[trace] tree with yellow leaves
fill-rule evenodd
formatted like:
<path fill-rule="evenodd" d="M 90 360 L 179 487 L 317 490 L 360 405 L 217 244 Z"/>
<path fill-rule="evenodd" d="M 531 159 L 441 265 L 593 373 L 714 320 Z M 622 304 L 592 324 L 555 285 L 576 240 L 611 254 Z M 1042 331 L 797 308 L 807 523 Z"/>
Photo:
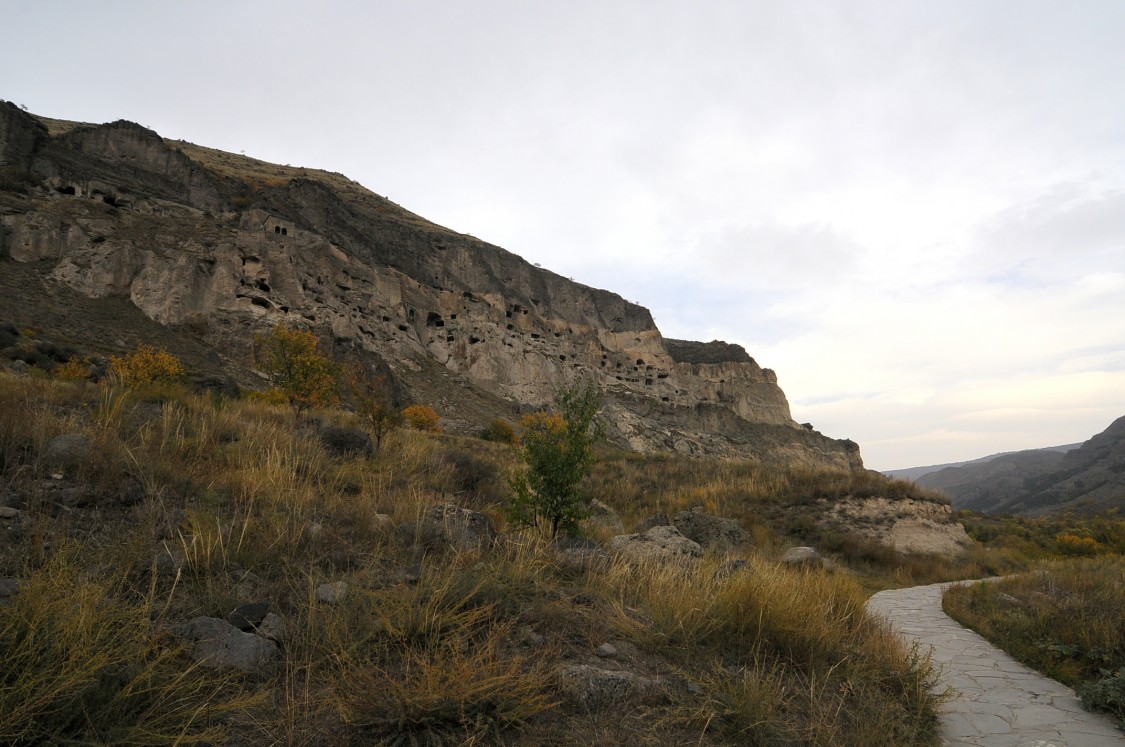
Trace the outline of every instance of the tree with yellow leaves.
<path fill-rule="evenodd" d="M 318 338 L 311 331 L 288 328 L 283 322 L 268 334 L 255 337 L 255 356 L 259 365 L 266 374 L 270 382 L 285 398 L 294 410 L 296 420 L 304 410 L 334 403 L 337 399 L 337 375 L 336 364 L 321 352 Z"/>

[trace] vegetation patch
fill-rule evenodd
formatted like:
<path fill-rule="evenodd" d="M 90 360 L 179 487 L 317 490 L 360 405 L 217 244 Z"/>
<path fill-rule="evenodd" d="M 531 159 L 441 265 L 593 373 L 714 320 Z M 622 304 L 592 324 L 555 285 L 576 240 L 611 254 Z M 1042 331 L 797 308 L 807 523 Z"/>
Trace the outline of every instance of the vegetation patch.
<path fill-rule="evenodd" d="M 1063 683 L 1075 688 L 1086 707 L 1110 714 L 1125 726 L 1125 557 L 1112 555 L 1095 558 L 1050 562 L 1040 570 L 995 582 L 953 587 L 945 593 L 943 605 L 946 612 L 1022 662 Z"/>

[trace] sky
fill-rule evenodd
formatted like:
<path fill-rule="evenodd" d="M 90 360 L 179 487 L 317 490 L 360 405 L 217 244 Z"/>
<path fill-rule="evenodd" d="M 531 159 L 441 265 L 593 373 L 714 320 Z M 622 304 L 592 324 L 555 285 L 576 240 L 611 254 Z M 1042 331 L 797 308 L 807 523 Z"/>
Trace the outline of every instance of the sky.
<path fill-rule="evenodd" d="M 430 220 L 499 245 L 562 275 L 648 306 L 665 337 L 738 342 L 763 366 L 775 370 L 796 418 L 833 437 L 857 440 L 868 467 L 882 470 L 970 459 L 997 452 L 1085 441 L 1125 412 L 1125 4 L 1118 0 L 831 0 L 683 0 L 477 0 L 104 2 L 5 3 L 5 60 L 0 65 L 0 96 L 49 117 L 95 122 L 131 119 L 170 137 L 276 162 L 338 171 Z"/>

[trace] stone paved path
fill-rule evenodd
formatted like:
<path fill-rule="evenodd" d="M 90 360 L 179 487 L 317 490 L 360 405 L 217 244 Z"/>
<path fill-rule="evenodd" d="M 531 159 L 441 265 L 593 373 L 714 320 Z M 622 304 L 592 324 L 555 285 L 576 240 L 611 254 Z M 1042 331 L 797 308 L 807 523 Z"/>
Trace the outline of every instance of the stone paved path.
<path fill-rule="evenodd" d="M 948 583 L 879 592 L 869 599 L 868 610 L 882 616 L 910 642 L 915 641 L 932 648 L 934 661 L 942 670 L 939 688 L 951 687 L 955 691 L 942 716 L 943 743 L 952 747 L 1101 747 L 1125 744 L 1125 735 L 1107 718 L 1083 711 L 1073 690 L 1029 669 L 945 615 L 941 608 L 941 593 Z"/>

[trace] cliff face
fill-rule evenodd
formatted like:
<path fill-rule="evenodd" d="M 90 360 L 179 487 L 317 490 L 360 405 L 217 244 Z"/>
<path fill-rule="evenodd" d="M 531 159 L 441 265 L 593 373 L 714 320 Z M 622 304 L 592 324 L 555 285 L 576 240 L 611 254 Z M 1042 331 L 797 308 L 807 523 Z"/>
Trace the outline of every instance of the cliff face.
<path fill-rule="evenodd" d="M 0 104 L 0 256 L 12 271 L 33 271 L 47 289 L 67 289 L 86 299 L 127 298 L 152 321 L 198 336 L 230 367 L 249 366 L 252 335 L 281 321 L 314 328 L 337 341 L 381 359 L 407 396 L 434 404 L 441 412 L 468 427 L 483 418 L 549 403 L 559 385 L 581 376 L 595 376 L 607 390 L 607 424 L 614 438 L 637 449 L 754 456 L 761 459 L 845 468 L 862 466 L 855 443 L 830 439 L 794 424 L 773 372 L 760 367 L 739 346 L 664 340 L 647 310 L 612 293 L 584 286 L 532 265 L 500 248 L 430 223 L 335 173 L 276 166 L 184 143 L 165 141 L 152 131 L 126 121 L 96 126 L 37 119 L 9 104 Z M 0 308 L 9 318 L 28 310 Z"/>

